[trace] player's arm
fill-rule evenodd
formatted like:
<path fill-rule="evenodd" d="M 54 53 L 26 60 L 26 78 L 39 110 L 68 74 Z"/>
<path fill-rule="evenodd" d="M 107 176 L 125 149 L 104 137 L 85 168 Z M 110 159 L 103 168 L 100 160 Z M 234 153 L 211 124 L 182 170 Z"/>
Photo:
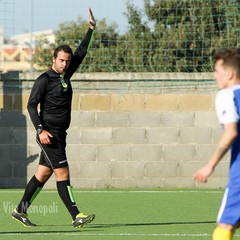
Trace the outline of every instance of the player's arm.
<path fill-rule="evenodd" d="M 89 7 L 88 11 L 89 19 L 89 23 L 90 25 L 88 30 L 86 34 L 78 47 L 74 53 L 69 66 L 65 74 L 65 78 L 70 79 L 81 63 L 85 57 L 89 48 L 90 48 L 94 35 L 94 31 L 96 26 L 96 22 L 91 9 Z"/>
<path fill-rule="evenodd" d="M 47 76 L 44 74 L 42 74 L 36 79 L 33 85 L 28 102 L 27 108 L 32 122 L 36 130 L 38 126 L 42 124 L 39 117 L 38 108 L 39 103 L 40 103 L 44 96 L 47 88 L 48 80 Z"/>
<path fill-rule="evenodd" d="M 44 130 L 40 119 L 39 116 L 38 110 L 38 106 L 42 99 L 43 98 L 44 98 L 47 88 L 48 82 L 48 77 L 45 75 L 47 74 L 41 74 L 36 80 L 32 88 L 28 102 L 27 108 L 32 122 L 35 128 L 39 135 L 40 142 L 43 144 L 50 144 L 51 142 L 49 137 L 53 137 L 52 136 L 48 131 Z M 41 133 L 38 132 L 39 129 L 42 129 Z"/>
<path fill-rule="evenodd" d="M 205 166 L 201 168 L 196 172 L 194 176 L 195 180 L 199 181 L 200 182 L 206 182 L 208 177 L 212 174 L 215 168 L 225 154 L 229 149 L 238 135 L 237 124 L 238 123 L 233 122 L 232 123 L 228 123 L 224 125 L 224 130 L 221 136 L 216 148 L 209 161 Z"/>

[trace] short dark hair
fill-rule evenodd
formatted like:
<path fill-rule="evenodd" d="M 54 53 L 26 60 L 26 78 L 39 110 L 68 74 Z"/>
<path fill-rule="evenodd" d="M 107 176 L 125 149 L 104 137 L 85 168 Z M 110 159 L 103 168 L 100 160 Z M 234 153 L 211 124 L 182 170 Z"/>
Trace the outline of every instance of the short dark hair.
<path fill-rule="evenodd" d="M 216 53 L 215 52 L 214 59 L 215 63 L 219 60 L 223 60 L 223 66 L 230 67 L 234 68 L 236 72 L 237 78 L 239 78 L 240 80 L 240 49 L 238 48 L 226 48 L 221 50 Z"/>
<path fill-rule="evenodd" d="M 74 55 L 73 54 L 72 50 L 70 46 L 66 44 L 63 45 L 61 45 L 57 47 L 54 51 L 53 56 L 55 58 L 57 58 L 59 52 L 62 51 L 71 55 L 70 56 Z"/>

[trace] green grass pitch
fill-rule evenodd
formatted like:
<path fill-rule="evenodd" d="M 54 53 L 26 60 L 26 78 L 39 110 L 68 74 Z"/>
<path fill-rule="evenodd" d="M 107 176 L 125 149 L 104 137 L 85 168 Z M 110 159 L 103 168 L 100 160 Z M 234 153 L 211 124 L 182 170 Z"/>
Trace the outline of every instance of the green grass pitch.
<path fill-rule="evenodd" d="M 157 189 L 149 190 L 74 190 L 75 199 L 81 211 L 87 214 L 96 213 L 96 219 L 91 223 L 79 229 L 73 228 L 71 224 L 71 218 L 55 190 L 43 190 L 31 206 L 29 216 L 30 220 L 38 225 L 36 228 L 23 227 L 19 222 L 13 220 L 10 215 L 12 210 L 18 203 L 23 193 L 23 189 L 15 190 L 7 189 L 9 190 L 0 190 L 1 208 L 1 222 L 0 239 L 35 240 L 44 239 L 59 240 L 64 239 L 104 240 L 108 239 L 112 240 L 151 240 L 155 239 L 168 240 L 180 240 L 197 239 L 204 240 L 211 239 L 212 232 L 216 226 L 215 222 L 223 191 L 219 190 L 161 190 Z"/>

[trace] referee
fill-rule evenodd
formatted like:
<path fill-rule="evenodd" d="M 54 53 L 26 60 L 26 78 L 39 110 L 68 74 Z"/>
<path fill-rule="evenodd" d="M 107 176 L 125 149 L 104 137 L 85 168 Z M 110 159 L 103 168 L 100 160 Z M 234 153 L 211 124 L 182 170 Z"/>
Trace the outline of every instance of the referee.
<path fill-rule="evenodd" d="M 90 26 L 84 38 L 79 46 L 73 54 L 72 50 L 69 45 L 61 45 L 55 49 L 52 59 L 52 65 L 51 69 L 40 75 L 36 80 L 31 91 L 27 108 L 33 124 L 37 132 L 37 142 L 41 149 L 39 164 L 35 174 L 28 183 L 22 198 L 16 209 L 12 213 L 12 217 L 20 222 L 25 226 L 37 226 L 29 220 L 27 214 L 28 209 L 31 204 L 53 173 L 55 174 L 57 188 L 59 195 L 72 217 L 72 222 L 74 227 L 80 227 L 90 222 L 95 218 L 95 214 L 86 215 L 80 212 L 75 202 L 70 181 L 70 176 L 67 157 L 66 156 L 66 131 L 70 125 L 71 115 L 72 89 L 70 79 L 81 63 L 86 55 L 91 43 L 94 33 L 96 22 L 90 8 L 88 10 Z M 40 105 L 40 110 L 38 113 L 38 105 Z"/>

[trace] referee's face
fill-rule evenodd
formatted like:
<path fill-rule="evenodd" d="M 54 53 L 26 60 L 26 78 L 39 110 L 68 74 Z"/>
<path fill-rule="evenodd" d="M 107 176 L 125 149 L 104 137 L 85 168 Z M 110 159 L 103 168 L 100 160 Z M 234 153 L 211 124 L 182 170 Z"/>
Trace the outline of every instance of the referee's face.
<path fill-rule="evenodd" d="M 54 71 L 60 74 L 63 74 L 67 69 L 70 63 L 71 57 L 71 55 L 63 51 L 59 51 L 57 56 L 55 59 L 53 56 L 52 62 L 53 60 L 52 68 Z"/>

